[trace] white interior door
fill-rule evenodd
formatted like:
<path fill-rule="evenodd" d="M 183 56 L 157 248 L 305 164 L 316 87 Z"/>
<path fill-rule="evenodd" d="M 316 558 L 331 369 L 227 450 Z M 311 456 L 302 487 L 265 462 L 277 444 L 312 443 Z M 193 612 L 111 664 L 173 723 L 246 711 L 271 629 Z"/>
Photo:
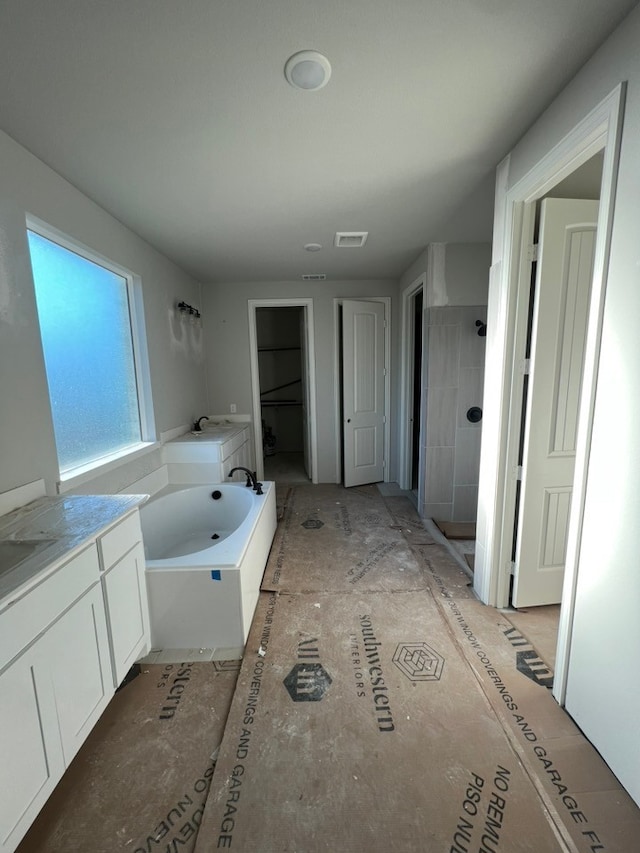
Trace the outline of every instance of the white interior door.
<path fill-rule="evenodd" d="M 578 408 L 583 368 L 584 347 L 594 259 L 598 202 L 566 199 L 545 199 L 542 203 L 532 331 L 532 345 L 525 422 L 522 475 L 512 604 L 517 607 L 557 603 L 561 600 L 570 505 L 573 485 Z"/>
<path fill-rule="evenodd" d="M 300 341 L 301 363 L 302 397 L 302 431 L 304 466 L 305 472 L 311 480 L 310 448 L 311 446 L 311 428 L 308 409 L 309 399 L 309 375 L 308 366 L 307 343 L 308 342 L 306 308 L 302 307 L 300 315 Z"/>
<path fill-rule="evenodd" d="M 348 487 L 382 481 L 384 477 L 384 393 L 385 386 L 384 365 L 384 303 L 346 300 L 342 304 L 343 382 L 343 441 L 344 485 Z"/>

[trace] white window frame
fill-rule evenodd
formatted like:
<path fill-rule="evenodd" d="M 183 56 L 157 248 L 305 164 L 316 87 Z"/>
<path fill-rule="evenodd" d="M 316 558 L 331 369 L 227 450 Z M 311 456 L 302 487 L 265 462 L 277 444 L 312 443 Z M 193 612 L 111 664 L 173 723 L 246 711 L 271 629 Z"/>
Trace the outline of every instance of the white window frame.
<path fill-rule="evenodd" d="M 133 353 L 141 431 L 141 441 L 128 447 L 100 457 L 62 473 L 59 468 L 58 493 L 65 493 L 103 474 L 139 457 L 160 446 L 156 440 L 150 374 L 142 292 L 142 285 L 140 276 L 34 216 L 27 214 L 26 219 L 26 229 L 31 231 L 71 252 L 112 272 L 125 279 L 127 289 Z"/>

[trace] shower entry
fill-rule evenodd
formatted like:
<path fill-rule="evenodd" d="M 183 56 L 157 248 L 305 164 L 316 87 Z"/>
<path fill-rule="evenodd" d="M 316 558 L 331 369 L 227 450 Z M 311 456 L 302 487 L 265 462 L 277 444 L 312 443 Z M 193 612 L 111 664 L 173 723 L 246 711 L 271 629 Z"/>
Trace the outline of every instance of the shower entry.
<path fill-rule="evenodd" d="M 486 332 L 486 306 L 448 306 L 430 308 L 425 312 L 426 338 L 424 387 L 425 405 L 425 475 L 423 516 L 446 521 L 475 521 L 477 515 Z"/>
<path fill-rule="evenodd" d="M 423 277 L 405 294 L 403 327 L 404 331 L 402 424 L 401 487 L 414 490 L 420 516 L 443 521 L 475 522 L 477 516 L 487 311 L 486 306 L 427 306 L 425 296 L 425 282 Z"/>

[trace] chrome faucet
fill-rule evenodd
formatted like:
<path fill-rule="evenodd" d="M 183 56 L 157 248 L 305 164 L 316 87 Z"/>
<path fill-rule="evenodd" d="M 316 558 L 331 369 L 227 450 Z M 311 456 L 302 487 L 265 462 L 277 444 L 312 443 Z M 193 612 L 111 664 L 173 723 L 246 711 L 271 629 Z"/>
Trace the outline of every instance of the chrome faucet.
<path fill-rule="evenodd" d="M 202 416 L 194 422 L 193 426 L 193 430 L 194 432 L 198 432 L 202 431 L 201 422 L 203 420 L 208 420 L 210 419 L 206 416 Z"/>
<path fill-rule="evenodd" d="M 262 483 L 258 482 L 256 476 L 256 472 L 252 472 L 247 468 L 240 466 L 234 468 L 229 472 L 228 477 L 232 477 L 235 472 L 240 471 L 244 472 L 246 476 L 246 486 L 253 488 L 257 495 L 263 495 L 262 487 Z"/>

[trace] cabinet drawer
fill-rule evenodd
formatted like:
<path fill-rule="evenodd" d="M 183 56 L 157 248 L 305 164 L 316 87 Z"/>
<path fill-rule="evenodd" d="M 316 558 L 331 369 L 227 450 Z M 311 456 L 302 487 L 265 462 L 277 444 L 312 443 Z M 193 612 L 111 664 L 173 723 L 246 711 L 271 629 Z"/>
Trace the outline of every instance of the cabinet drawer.
<path fill-rule="evenodd" d="M 112 566 L 138 542 L 141 541 L 141 533 L 138 510 L 136 510 L 98 540 L 102 558 L 102 569 L 107 570 Z"/>
<path fill-rule="evenodd" d="M 27 595 L 5 610 L 0 621 L 0 670 L 16 656 L 53 622 L 77 599 L 95 583 L 99 580 L 99 564 L 96 546 L 93 544 L 69 561 L 32 590 Z"/>

